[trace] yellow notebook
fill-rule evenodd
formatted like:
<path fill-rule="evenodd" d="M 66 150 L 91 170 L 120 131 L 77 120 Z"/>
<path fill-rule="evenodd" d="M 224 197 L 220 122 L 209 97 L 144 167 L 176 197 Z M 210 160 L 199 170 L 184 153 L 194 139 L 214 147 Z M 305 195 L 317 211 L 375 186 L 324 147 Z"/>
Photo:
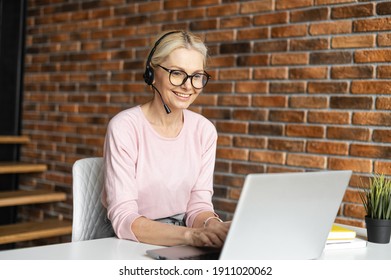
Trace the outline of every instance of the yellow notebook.
<path fill-rule="evenodd" d="M 328 236 L 328 240 L 333 240 L 344 239 L 342 240 L 350 239 L 354 239 L 356 236 L 356 232 L 354 231 L 339 225 L 333 224 L 332 228 Z"/>

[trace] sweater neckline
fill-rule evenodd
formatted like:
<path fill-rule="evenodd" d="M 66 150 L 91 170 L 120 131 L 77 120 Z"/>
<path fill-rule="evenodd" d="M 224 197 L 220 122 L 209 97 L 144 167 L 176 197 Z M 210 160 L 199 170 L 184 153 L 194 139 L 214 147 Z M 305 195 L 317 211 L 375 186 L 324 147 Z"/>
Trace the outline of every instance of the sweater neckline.
<path fill-rule="evenodd" d="M 167 137 L 163 136 L 156 131 L 153 127 L 151 123 L 149 122 L 141 108 L 141 105 L 138 105 L 138 108 L 142 117 L 143 121 L 151 132 L 159 138 L 168 141 L 174 141 L 180 138 L 182 134 L 183 134 L 186 127 L 187 121 L 186 122 L 187 116 L 187 110 L 183 110 L 183 125 L 180 131 L 176 137 Z"/>

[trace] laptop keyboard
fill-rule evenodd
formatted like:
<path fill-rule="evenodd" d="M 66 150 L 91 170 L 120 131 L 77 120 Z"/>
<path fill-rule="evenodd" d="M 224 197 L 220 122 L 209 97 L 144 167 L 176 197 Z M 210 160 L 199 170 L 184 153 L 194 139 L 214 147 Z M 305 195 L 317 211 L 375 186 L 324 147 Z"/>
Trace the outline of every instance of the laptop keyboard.
<path fill-rule="evenodd" d="M 211 252 L 209 253 L 203 254 L 195 256 L 191 256 L 180 258 L 180 260 L 215 260 L 219 259 L 220 252 Z"/>

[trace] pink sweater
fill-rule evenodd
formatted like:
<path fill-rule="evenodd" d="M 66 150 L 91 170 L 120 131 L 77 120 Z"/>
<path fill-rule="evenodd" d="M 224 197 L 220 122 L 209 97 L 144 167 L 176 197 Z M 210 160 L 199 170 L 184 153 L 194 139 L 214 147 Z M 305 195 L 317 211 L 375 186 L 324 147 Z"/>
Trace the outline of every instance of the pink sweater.
<path fill-rule="evenodd" d="M 138 240 L 131 230 L 132 221 L 142 216 L 152 219 L 162 218 L 185 212 L 186 225 L 191 227 L 196 216 L 200 213 L 206 211 L 213 211 L 213 206 L 211 200 L 213 192 L 213 174 L 214 170 L 217 135 L 214 125 L 203 116 L 188 110 L 184 110 L 184 125 L 179 135 L 175 138 L 164 138 L 155 131 L 145 117 L 140 106 L 122 111 L 109 122 L 106 136 L 104 150 L 105 173 L 104 188 L 102 195 L 102 202 L 108 211 L 108 216 L 118 237 L 124 239 Z"/>

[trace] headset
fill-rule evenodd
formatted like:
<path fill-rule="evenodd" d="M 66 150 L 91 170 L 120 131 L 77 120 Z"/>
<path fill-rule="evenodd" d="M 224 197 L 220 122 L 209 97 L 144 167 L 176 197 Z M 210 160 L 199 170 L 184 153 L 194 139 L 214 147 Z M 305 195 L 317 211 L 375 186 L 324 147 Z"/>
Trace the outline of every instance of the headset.
<path fill-rule="evenodd" d="M 146 84 L 151 86 L 153 85 L 154 77 L 154 69 L 150 66 L 151 62 L 151 60 L 157 47 L 163 39 L 169 35 L 176 33 L 180 33 L 183 31 L 177 31 L 179 30 L 175 31 L 172 31 L 165 34 L 158 39 L 151 50 L 147 59 L 146 64 L 145 73 L 144 71 L 143 77 Z"/>

